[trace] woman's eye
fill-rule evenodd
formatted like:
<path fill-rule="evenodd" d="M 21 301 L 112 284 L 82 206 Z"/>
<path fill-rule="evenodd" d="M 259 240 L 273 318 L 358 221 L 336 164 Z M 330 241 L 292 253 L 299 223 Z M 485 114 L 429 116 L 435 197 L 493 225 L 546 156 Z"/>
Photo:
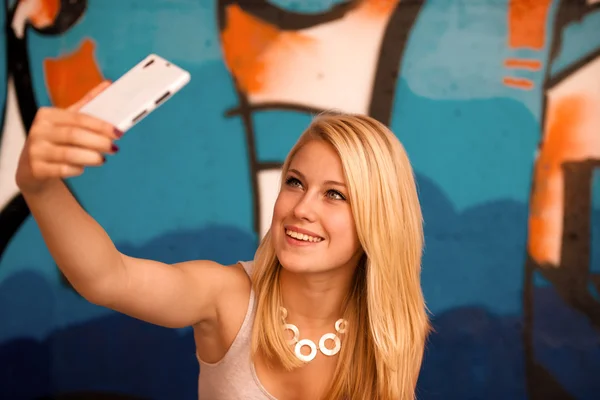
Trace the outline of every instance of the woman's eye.
<path fill-rule="evenodd" d="M 301 183 L 300 182 L 297 178 L 291 177 L 286 179 L 286 185 L 293 187 L 301 187 Z"/>
<path fill-rule="evenodd" d="M 332 199 L 337 200 L 346 200 L 346 198 L 339 192 L 335 190 L 330 190 L 327 192 L 327 196 Z"/>

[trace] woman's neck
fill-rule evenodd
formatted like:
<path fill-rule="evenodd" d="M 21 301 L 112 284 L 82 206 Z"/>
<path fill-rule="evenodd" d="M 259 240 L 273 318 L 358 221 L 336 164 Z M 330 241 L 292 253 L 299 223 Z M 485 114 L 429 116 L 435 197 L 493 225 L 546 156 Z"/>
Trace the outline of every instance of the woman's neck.
<path fill-rule="evenodd" d="M 282 268 L 280 276 L 280 283 L 283 305 L 288 311 L 287 321 L 306 328 L 318 330 L 331 327 L 336 320 L 342 317 L 346 300 L 352 286 L 354 268 L 343 268 L 321 273 L 299 274 L 290 272 Z"/>

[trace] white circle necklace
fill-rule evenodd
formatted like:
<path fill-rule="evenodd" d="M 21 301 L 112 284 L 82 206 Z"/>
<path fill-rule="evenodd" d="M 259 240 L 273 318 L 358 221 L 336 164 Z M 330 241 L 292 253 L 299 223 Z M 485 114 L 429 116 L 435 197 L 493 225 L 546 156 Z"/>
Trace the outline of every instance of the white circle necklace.
<path fill-rule="evenodd" d="M 310 362 L 316 357 L 317 351 L 317 346 L 311 339 L 305 339 L 299 340 L 299 330 L 297 326 L 286 322 L 288 312 L 284 307 L 280 307 L 282 321 L 284 330 L 288 330 L 292 332 L 293 338 L 288 340 L 288 344 L 295 345 L 295 354 L 297 358 L 305 362 Z M 338 335 L 346 332 L 347 326 L 347 320 L 343 319 L 338 319 L 335 324 L 336 333 L 327 333 L 322 336 L 319 341 L 318 347 L 322 354 L 328 356 L 332 356 L 338 353 L 341 348 L 341 341 Z M 326 340 L 331 340 L 335 343 L 333 348 L 326 348 Z M 309 355 L 304 355 L 301 351 L 304 346 L 309 347 L 310 351 Z"/>

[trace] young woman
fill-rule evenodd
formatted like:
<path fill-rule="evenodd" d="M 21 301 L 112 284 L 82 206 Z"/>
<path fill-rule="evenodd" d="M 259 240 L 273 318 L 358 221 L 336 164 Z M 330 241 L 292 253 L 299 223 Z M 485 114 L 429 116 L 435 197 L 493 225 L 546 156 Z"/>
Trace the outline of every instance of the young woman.
<path fill-rule="evenodd" d="M 288 155 L 283 167 L 282 185 L 274 208 L 271 228 L 260 244 L 253 261 L 227 266 L 205 260 L 184 262 L 174 265 L 130 257 L 119 252 L 100 225 L 80 207 L 60 179 L 81 174 L 85 167 L 102 165 L 105 154 L 115 153 L 118 134 L 111 125 L 76 111 L 82 104 L 105 87 L 101 86 L 68 110 L 49 108 L 39 110 L 23 151 L 17 173 L 17 181 L 55 261 L 76 290 L 89 301 L 148 322 L 167 327 L 193 326 L 200 371 L 199 392 L 200 399 L 282 399 L 414 399 L 429 323 L 420 284 L 420 267 L 423 242 L 422 217 L 411 166 L 401 143 L 385 126 L 366 116 L 326 113 L 315 118 Z"/>

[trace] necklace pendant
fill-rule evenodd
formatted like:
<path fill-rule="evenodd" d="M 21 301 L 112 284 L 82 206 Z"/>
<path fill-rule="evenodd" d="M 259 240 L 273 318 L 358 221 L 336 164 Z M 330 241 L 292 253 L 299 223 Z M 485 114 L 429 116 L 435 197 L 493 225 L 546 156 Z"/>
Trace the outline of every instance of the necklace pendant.
<path fill-rule="evenodd" d="M 309 362 L 313 360 L 316 356 L 317 352 L 317 348 L 314 342 L 309 339 L 302 339 L 296 343 L 295 350 L 296 357 L 305 362 Z M 301 351 L 303 346 L 308 346 L 310 349 L 310 353 L 307 355 L 303 355 Z"/>
<path fill-rule="evenodd" d="M 347 328 L 347 321 L 344 319 L 338 319 L 335 324 L 335 331 L 341 334 L 345 333 Z"/>
<path fill-rule="evenodd" d="M 289 343 L 288 344 L 292 345 L 296 344 L 299 340 L 299 330 L 295 325 L 286 323 L 284 326 L 284 330 L 288 330 L 292 332 L 293 333 L 293 337 L 287 341 Z"/>
<path fill-rule="evenodd" d="M 340 351 L 341 347 L 341 342 L 338 336 L 332 333 L 327 333 L 322 336 L 319 342 L 319 349 L 324 355 L 329 356 L 334 356 Z M 334 340 L 334 346 L 331 350 L 325 346 L 325 342 L 328 340 Z"/>

